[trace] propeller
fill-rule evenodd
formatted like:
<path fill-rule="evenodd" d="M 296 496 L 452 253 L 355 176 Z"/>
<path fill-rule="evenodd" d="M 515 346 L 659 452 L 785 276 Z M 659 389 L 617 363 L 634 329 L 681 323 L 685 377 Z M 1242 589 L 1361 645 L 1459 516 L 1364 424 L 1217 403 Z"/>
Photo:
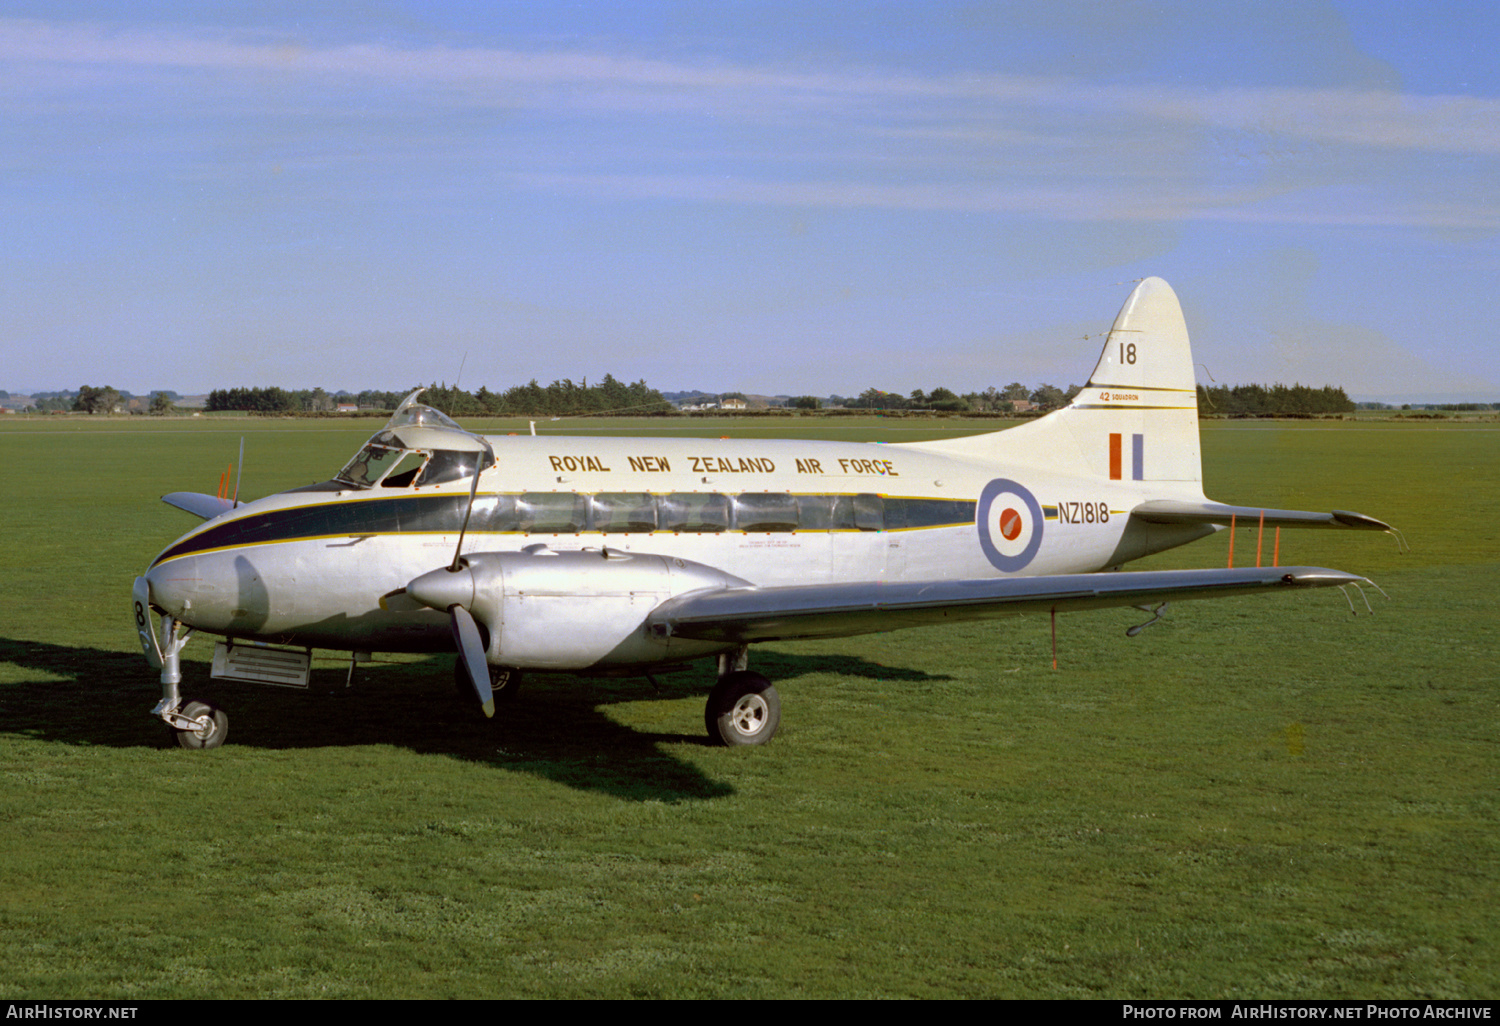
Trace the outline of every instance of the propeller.
<path fill-rule="evenodd" d="M 473 481 L 452 563 L 448 566 L 426 573 L 411 581 L 403 591 L 406 598 L 449 614 L 451 627 L 461 666 L 487 718 L 494 717 L 494 704 L 490 673 L 481 633 L 470 608 L 474 602 L 476 587 L 473 570 L 460 553 L 475 502 L 481 471 L 494 459 L 487 444 L 483 452 L 476 455 Z"/>
<path fill-rule="evenodd" d="M 490 674 L 480 629 L 471 611 L 476 595 L 476 584 L 473 570 L 467 561 L 461 560 L 457 569 L 446 566 L 426 573 L 412 580 L 404 590 L 406 598 L 427 607 L 448 613 L 460 664 L 486 716 L 493 717 L 494 709 Z"/>
<path fill-rule="evenodd" d="M 490 673 L 479 631 L 473 616 L 462 606 L 456 605 L 450 608 L 451 624 L 459 654 L 466 675 L 486 717 L 491 719 L 495 713 Z"/>

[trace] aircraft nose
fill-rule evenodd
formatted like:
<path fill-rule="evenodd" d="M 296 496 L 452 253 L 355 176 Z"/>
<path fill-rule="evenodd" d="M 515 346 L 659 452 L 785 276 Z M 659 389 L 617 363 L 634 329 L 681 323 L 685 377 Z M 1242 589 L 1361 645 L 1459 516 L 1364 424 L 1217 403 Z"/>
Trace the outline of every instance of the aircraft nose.
<path fill-rule="evenodd" d="M 463 566 L 457 572 L 446 567 L 426 573 L 414 579 L 407 585 L 406 592 L 412 598 L 433 609 L 445 611 L 455 605 L 470 608 L 474 599 L 474 582 L 472 572 L 468 566 Z"/>
<path fill-rule="evenodd" d="M 195 560 L 189 557 L 155 565 L 148 570 L 145 576 L 150 586 L 151 602 L 175 619 L 186 620 L 192 608 L 192 601 L 196 597 L 201 580 Z"/>

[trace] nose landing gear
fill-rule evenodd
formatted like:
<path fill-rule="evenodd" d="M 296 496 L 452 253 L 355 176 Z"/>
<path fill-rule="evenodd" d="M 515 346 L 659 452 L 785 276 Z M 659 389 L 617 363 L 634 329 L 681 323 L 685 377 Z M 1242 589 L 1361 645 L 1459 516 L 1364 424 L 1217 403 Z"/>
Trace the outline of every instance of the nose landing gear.
<path fill-rule="evenodd" d="M 149 665 L 160 670 L 163 698 L 150 712 L 172 728 L 179 745 L 186 749 L 211 749 L 221 746 L 227 737 L 228 717 L 223 710 L 207 703 L 195 701 L 183 704 L 179 690 L 181 678 L 180 654 L 194 632 L 174 618 L 162 614 L 161 639 L 157 637 L 152 625 L 149 586 L 144 578 L 137 578 L 134 596 L 134 615 L 140 640 Z"/>
<path fill-rule="evenodd" d="M 222 745 L 227 737 L 228 717 L 223 710 L 207 703 L 195 701 L 188 703 L 168 722 L 172 724 L 178 744 L 185 749 L 211 749 Z M 194 725 L 184 728 L 176 724 L 187 721 Z"/>

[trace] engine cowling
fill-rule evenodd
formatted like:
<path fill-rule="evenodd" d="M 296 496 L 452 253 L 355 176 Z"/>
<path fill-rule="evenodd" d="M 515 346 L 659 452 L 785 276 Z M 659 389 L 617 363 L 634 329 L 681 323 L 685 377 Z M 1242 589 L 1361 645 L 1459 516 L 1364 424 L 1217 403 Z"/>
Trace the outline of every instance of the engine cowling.
<path fill-rule="evenodd" d="M 540 669 L 571 670 L 600 667 L 658 664 L 703 656 L 722 650 L 724 644 L 666 637 L 647 628 L 647 619 L 656 606 L 673 597 L 698 590 L 748 587 L 748 582 L 708 566 L 677 558 L 604 549 L 560 552 L 539 545 L 519 552 L 486 552 L 465 554 L 460 571 L 437 570 L 411 581 L 406 590 L 416 600 L 440 610 L 461 604 L 487 632 L 486 659 L 490 664 Z"/>

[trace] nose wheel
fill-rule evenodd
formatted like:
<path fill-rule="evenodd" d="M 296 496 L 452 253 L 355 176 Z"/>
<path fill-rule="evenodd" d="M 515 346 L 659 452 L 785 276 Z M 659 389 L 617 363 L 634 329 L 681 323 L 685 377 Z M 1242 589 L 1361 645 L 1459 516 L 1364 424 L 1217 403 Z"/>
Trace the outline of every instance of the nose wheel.
<path fill-rule="evenodd" d="M 185 749 L 199 750 L 215 748 L 223 744 L 227 736 L 229 718 L 223 710 L 207 703 L 195 701 L 186 704 L 172 718 L 171 722 L 178 744 Z"/>
<path fill-rule="evenodd" d="M 725 746 L 759 745 L 768 742 L 774 735 L 779 725 L 779 695 L 768 679 L 753 671 L 741 670 L 731 672 L 720 678 L 710 692 L 705 708 L 705 724 L 711 742 Z"/>

